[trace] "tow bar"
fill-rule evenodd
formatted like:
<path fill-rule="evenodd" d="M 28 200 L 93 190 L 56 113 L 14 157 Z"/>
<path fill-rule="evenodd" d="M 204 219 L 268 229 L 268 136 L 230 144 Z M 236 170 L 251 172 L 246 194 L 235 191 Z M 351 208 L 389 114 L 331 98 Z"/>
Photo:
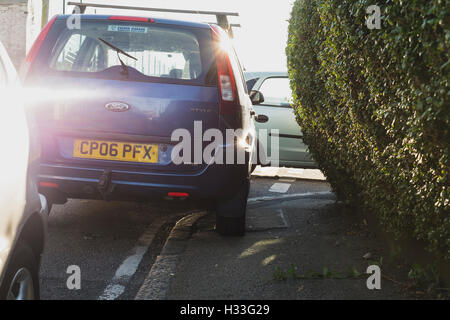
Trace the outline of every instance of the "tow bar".
<path fill-rule="evenodd" d="M 112 173 L 110 169 L 106 169 L 102 174 L 99 179 L 99 181 L 97 187 L 98 190 L 104 200 L 107 201 L 110 199 L 110 196 L 114 190 L 115 186 L 116 185 L 112 183 Z"/>

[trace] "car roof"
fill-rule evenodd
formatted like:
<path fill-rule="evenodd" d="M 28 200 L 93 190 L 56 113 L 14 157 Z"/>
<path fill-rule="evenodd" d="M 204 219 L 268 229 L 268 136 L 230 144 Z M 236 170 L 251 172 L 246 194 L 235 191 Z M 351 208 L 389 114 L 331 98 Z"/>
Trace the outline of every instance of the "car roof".
<path fill-rule="evenodd" d="M 82 20 L 108 20 L 111 16 L 118 17 L 116 16 L 132 17 L 143 18 L 154 19 L 155 23 L 162 24 L 178 25 L 181 26 L 201 28 L 209 29 L 211 24 L 206 23 L 202 23 L 189 21 L 179 20 L 167 19 L 163 19 L 150 17 L 146 17 L 131 15 L 110 15 L 88 14 L 82 14 L 81 16 Z M 59 20 L 68 19 L 72 15 L 58 15 L 57 18 Z M 118 19 L 114 21 L 119 21 Z"/>

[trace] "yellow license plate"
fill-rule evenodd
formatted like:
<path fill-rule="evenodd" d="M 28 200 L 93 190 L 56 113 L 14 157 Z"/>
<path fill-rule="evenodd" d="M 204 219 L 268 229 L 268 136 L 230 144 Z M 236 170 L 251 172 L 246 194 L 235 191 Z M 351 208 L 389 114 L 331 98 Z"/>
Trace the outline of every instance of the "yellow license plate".
<path fill-rule="evenodd" d="M 158 163 L 158 152 L 159 146 L 154 144 L 129 143 L 121 142 L 114 142 L 91 140 L 75 139 L 74 142 L 73 157 L 77 158 L 90 159 L 107 160 L 142 163 Z"/>

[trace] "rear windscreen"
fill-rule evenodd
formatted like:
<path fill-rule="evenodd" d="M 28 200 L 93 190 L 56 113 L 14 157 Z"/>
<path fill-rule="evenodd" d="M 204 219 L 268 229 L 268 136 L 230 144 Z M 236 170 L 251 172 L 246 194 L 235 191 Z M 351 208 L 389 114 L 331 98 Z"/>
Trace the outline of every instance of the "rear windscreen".
<path fill-rule="evenodd" d="M 139 72 L 139 79 L 155 80 L 155 78 L 205 84 L 207 76 L 214 64 L 214 56 L 211 41 L 210 31 L 207 29 L 183 27 L 179 26 L 103 20 L 83 21 L 80 29 L 71 30 L 59 23 L 59 31 L 49 58 L 48 66 L 51 71 L 98 76 L 103 78 L 107 78 L 117 72 L 123 72 L 123 64 Z M 132 76 L 137 73 L 128 72 Z M 114 72 L 104 72 L 109 70 L 114 70 Z M 123 53 L 118 53 L 119 49 Z"/>

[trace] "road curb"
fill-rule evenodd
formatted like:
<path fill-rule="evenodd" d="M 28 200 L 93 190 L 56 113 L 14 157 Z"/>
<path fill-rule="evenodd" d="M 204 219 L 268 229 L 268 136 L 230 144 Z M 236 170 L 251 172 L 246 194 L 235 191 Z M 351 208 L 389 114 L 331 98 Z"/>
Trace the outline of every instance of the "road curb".
<path fill-rule="evenodd" d="M 207 212 L 203 211 L 193 213 L 179 220 L 171 231 L 168 238 L 165 243 L 160 255 L 157 258 L 145 280 L 138 292 L 134 300 L 163 300 L 167 299 L 167 295 L 171 280 L 175 274 L 180 255 L 184 253 L 187 245 L 187 241 L 191 236 L 196 222 L 207 214 Z"/>

